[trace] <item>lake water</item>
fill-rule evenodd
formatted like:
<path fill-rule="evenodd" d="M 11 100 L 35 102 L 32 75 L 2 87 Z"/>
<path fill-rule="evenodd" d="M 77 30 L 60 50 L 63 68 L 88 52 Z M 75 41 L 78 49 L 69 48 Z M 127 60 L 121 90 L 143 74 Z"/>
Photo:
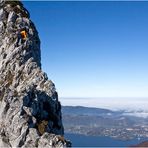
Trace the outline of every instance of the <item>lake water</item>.
<path fill-rule="evenodd" d="M 144 141 L 148 140 L 148 138 L 142 139 L 141 140 L 135 139 L 127 141 L 123 141 L 114 139 L 109 137 L 105 137 L 93 136 L 88 136 L 76 134 L 69 134 L 65 133 L 65 137 L 71 141 L 72 142 L 72 146 L 75 147 L 127 147 L 138 144 Z"/>

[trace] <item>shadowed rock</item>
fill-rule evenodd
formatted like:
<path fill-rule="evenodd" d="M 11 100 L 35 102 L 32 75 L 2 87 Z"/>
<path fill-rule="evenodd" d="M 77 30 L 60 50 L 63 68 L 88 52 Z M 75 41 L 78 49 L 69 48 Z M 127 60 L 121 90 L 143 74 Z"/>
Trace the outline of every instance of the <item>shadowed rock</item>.
<path fill-rule="evenodd" d="M 41 65 L 40 42 L 37 30 L 32 22 L 29 18 L 29 13 L 23 6 L 21 2 L 17 1 L 10 1 L 0 0 L 0 147 L 50 147 L 57 146 L 55 147 L 69 146 L 67 141 L 63 138 L 64 132 L 61 116 L 61 106 L 58 100 L 58 95 L 56 91 L 55 86 L 48 78 L 46 74 L 41 69 Z"/>

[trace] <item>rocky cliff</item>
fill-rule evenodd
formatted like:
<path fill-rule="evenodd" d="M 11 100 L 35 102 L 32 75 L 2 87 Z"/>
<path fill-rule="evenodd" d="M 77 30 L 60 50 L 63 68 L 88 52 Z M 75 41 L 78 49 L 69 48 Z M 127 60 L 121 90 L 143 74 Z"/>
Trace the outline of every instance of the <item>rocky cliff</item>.
<path fill-rule="evenodd" d="M 29 12 L 24 8 L 22 3 L 18 1 L 12 1 L 0 0 L 0 147 L 59 147 L 70 146 L 68 142 L 63 138 L 64 132 L 61 116 L 61 106 L 58 100 L 58 95 L 56 91 L 55 86 L 52 81 L 48 80 L 47 75 L 41 69 L 40 41 L 38 35 L 38 33 L 33 23 L 30 19 Z"/>

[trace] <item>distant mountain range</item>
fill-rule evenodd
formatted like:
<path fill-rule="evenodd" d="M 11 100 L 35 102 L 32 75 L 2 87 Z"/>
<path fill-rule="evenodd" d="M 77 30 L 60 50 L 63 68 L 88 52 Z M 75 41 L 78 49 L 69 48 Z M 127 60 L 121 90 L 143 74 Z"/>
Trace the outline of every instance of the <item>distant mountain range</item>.
<path fill-rule="evenodd" d="M 81 106 L 64 106 L 63 105 L 62 110 L 64 114 L 77 115 L 94 115 L 92 116 L 102 114 L 109 114 L 107 113 L 111 114 L 115 112 L 112 111 L 107 109 L 94 108 L 90 108 Z"/>

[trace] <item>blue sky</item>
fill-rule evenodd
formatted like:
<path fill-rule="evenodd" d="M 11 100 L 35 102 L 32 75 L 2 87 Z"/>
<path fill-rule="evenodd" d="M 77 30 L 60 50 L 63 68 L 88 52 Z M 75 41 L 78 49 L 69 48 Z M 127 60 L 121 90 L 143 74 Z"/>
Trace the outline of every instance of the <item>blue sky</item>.
<path fill-rule="evenodd" d="M 37 28 L 41 41 L 42 67 L 44 71 L 48 74 L 49 79 L 53 80 L 55 84 L 60 97 L 148 97 L 148 2 L 52 2 L 48 1 L 44 2 L 30 2 L 26 1 L 24 3 L 25 7 L 29 10 L 31 17 Z"/>

